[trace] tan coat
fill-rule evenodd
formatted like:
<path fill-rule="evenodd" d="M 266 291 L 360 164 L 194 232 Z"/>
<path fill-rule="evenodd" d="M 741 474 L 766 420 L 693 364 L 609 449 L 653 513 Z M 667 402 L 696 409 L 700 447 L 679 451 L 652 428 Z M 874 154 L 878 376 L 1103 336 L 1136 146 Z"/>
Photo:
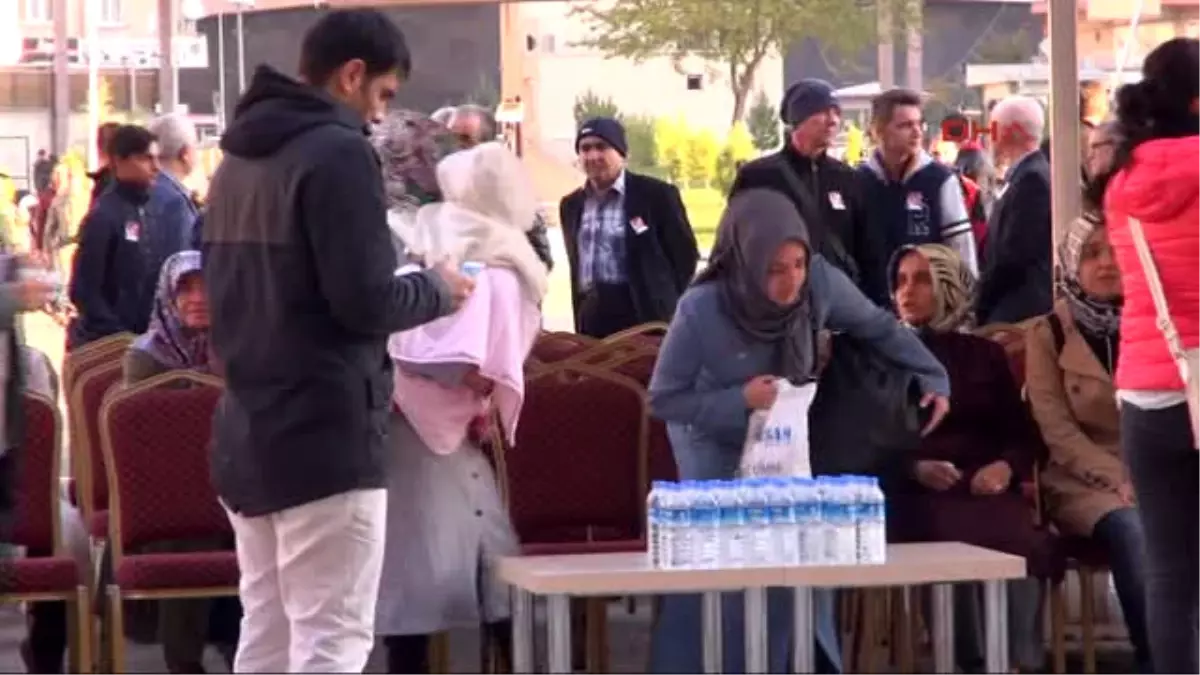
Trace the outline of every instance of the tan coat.
<path fill-rule="evenodd" d="M 1050 454 L 1050 462 L 1040 478 L 1048 516 L 1065 534 L 1090 536 L 1096 523 L 1110 511 L 1126 506 L 1116 491 L 1129 478 L 1120 451 L 1119 417 L 1112 378 L 1079 332 L 1065 302 L 1060 300 L 1054 307 L 1063 327 L 1064 343 L 1060 354 L 1056 351 L 1052 329 L 1045 317 L 1032 322 L 1026 340 L 1026 385 L 1030 405 Z"/>

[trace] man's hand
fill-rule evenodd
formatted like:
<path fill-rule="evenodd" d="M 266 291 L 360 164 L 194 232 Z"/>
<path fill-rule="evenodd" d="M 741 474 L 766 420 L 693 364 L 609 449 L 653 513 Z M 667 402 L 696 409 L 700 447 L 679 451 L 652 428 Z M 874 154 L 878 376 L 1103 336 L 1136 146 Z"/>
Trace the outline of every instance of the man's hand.
<path fill-rule="evenodd" d="M 462 274 L 448 261 L 442 261 L 435 265 L 432 269 L 446 284 L 450 290 L 452 299 L 452 307 L 457 311 L 469 298 L 475 287 L 474 280 Z"/>
<path fill-rule="evenodd" d="M 1136 506 L 1136 495 L 1133 485 L 1128 481 L 1123 481 L 1118 487 L 1118 494 L 1123 503 L 1129 506 Z"/>
<path fill-rule="evenodd" d="M 752 410 L 768 410 L 775 402 L 778 391 L 776 383 L 777 378 L 769 375 L 761 375 L 753 378 L 746 383 L 743 388 L 743 394 L 747 407 Z"/>
<path fill-rule="evenodd" d="M 950 403 L 947 397 L 931 393 L 925 394 L 920 403 L 921 409 L 933 407 L 929 421 L 921 432 L 922 436 L 928 435 L 938 427 L 950 410 Z"/>
<path fill-rule="evenodd" d="M 19 311 L 32 311 L 44 307 L 52 301 L 58 289 L 57 284 L 49 283 L 40 279 L 22 279 L 10 284 L 15 297 Z"/>
<path fill-rule="evenodd" d="M 998 460 L 987 465 L 976 472 L 971 482 L 971 492 L 976 495 L 986 496 L 1000 494 L 1007 490 L 1012 480 L 1012 469 L 1006 461 Z"/>
<path fill-rule="evenodd" d="M 915 463 L 914 473 L 917 480 L 926 487 L 932 490 L 940 492 L 950 489 L 961 480 L 962 474 L 953 463 L 945 461 L 920 460 Z"/>

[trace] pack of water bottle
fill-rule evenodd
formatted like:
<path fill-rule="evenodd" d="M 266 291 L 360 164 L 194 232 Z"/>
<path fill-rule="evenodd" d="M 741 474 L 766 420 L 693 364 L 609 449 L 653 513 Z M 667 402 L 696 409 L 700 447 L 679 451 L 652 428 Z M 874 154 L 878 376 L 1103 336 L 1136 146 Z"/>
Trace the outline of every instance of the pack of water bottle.
<path fill-rule="evenodd" d="M 875 477 L 843 475 L 815 478 L 755 478 L 710 481 L 654 482 L 647 500 L 647 552 L 653 567 L 668 569 L 700 568 L 705 569 L 765 566 L 883 564 L 886 558 L 886 512 L 884 495 Z"/>

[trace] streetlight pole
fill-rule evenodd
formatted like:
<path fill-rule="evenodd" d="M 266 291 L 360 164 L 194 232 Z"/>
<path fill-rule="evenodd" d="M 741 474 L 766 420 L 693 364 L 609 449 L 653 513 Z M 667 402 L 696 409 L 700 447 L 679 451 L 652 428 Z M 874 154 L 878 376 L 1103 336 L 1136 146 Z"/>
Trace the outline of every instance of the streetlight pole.
<path fill-rule="evenodd" d="M 218 119 L 219 131 L 223 133 L 225 125 L 226 109 L 226 80 L 225 47 L 224 13 L 217 13 L 218 52 L 218 80 L 219 102 Z"/>
<path fill-rule="evenodd" d="M 99 14 L 96 0 L 85 0 L 84 7 L 84 18 L 87 49 L 88 119 L 89 139 L 87 143 L 87 152 L 88 166 L 94 171 L 99 165 L 99 158 L 96 140 L 97 131 L 100 124 L 99 59 L 98 31 L 97 26 Z"/>

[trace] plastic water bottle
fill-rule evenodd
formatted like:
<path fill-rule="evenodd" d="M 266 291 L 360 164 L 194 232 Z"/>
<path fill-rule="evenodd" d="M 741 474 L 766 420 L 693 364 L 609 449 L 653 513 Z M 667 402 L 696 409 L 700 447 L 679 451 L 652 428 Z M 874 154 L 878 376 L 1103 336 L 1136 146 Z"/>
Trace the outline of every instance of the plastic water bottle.
<path fill-rule="evenodd" d="M 821 499 L 815 483 L 812 479 L 796 478 L 790 481 L 789 485 L 793 500 L 796 517 L 797 549 L 797 563 L 804 565 L 820 565 L 825 563 L 826 537 L 821 514 Z"/>
<path fill-rule="evenodd" d="M 674 535 L 672 545 L 673 568 L 691 568 L 695 562 L 692 548 L 692 504 L 695 498 L 695 486 L 693 481 L 681 483 L 674 495 L 673 524 Z"/>
<path fill-rule="evenodd" d="M 658 533 L 659 558 L 662 568 L 669 569 L 675 567 L 674 558 L 674 544 L 676 533 L 674 524 L 675 508 L 679 486 L 671 482 L 660 483 L 656 498 L 659 524 Z"/>
<path fill-rule="evenodd" d="M 763 479 L 747 479 L 739 482 L 739 490 L 746 508 L 747 520 L 747 542 L 746 547 L 748 552 L 746 564 L 750 566 L 764 566 L 772 564 L 772 555 L 774 534 L 770 514 L 770 505 L 768 499 L 768 482 Z"/>
<path fill-rule="evenodd" d="M 886 499 L 877 477 L 862 477 L 859 483 L 859 517 L 857 525 L 858 551 L 858 563 L 863 564 L 883 565 L 886 561 L 887 540 L 886 531 Z"/>
<path fill-rule="evenodd" d="M 745 564 L 746 556 L 745 546 L 746 512 L 743 504 L 740 499 L 739 491 L 734 481 L 720 481 L 716 487 L 715 492 L 720 514 L 721 563 L 721 567 L 740 567 Z"/>
<path fill-rule="evenodd" d="M 722 532 L 720 509 L 717 496 L 718 483 L 714 481 L 704 481 L 697 486 L 695 499 L 692 504 L 691 524 L 693 528 L 692 546 L 695 559 L 695 567 L 710 569 L 721 567 L 721 556 Z"/>
<path fill-rule="evenodd" d="M 662 568 L 667 567 L 664 560 L 662 543 L 663 535 L 663 518 L 661 502 L 664 490 L 668 484 L 664 481 L 654 481 L 647 496 L 646 515 L 647 555 L 652 568 Z"/>
<path fill-rule="evenodd" d="M 798 536 L 794 496 L 788 480 L 781 478 L 772 478 L 767 481 L 767 498 L 772 529 L 772 564 L 785 565 L 798 565 Z"/>
<path fill-rule="evenodd" d="M 833 565 L 855 564 L 857 560 L 856 549 L 857 544 L 856 539 L 857 535 L 853 513 L 853 487 L 841 476 L 822 478 L 818 480 L 818 489 L 821 495 L 821 506 L 820 510 L 826 536 L 825 563 Z"/>

